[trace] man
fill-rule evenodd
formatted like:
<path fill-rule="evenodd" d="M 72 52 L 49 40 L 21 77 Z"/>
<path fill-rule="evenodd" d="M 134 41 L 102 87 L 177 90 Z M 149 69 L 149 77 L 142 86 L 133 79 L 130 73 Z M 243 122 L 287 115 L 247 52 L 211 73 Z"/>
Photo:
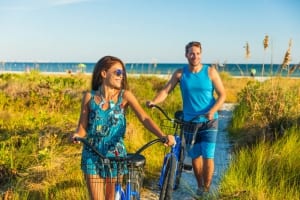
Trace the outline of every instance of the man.
<path fill-rule="evenodd" d="M 211 185 L 214 169 L 214 155 L 216 142 L 218 121 L 218 110 L 224 102 L 226 97 L 224 86 L 218 73 L 213 66 L 205 65 L 201 63 L 202 48 L 200 42 L 192 41 L 185 46 L 185 56 L 188 62 L 188 65 L 175 71 L 172 76 L 163 89 L 159 91 L 153 100 L 146 103 L 149 107 L 164 101 L 168 95 L 175 87 L 179 82 L 181 92 L 183 107 L 183 117 L 184 121 L 188 121 L 202 114 L 206 116 L 201 118 L 196 121 L 197 125 L 206 124 L 205 128 L 199 129 L 196 136 L 195 144 L 193 144 L 188 152 L 189 155 L 192 159 L 192 164 L 194 172 L 198 185 L 197 194 L 201 195 L 204 193 L 208 193 Z M 185 133 L 185 138 L 188 146 L 191 144 L 190 138 L 192 133 Z M 214 97 L 214 93 L 216 93 L 216 98 Z M 210 121 L 207 123 L 204 121 Z"/>

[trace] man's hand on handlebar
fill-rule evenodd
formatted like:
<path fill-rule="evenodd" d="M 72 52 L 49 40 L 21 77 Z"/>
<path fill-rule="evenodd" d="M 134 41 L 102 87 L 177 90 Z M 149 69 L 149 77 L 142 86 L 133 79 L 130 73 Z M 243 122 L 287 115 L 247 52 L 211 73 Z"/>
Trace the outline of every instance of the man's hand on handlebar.
<path fill-rule="evenodd" d="M 167 142 L 166 140 L 166 143 L 163 144 L 166 146 L 172 146 L 176 144 L 175 138 L 174 135 L 167 135 L 166 138 Z"/>
<path fill-rule="evenodd" d="M 152 108 L 155 104 L 151 101 L 146 101 L 146 105 L 148 108 Z"/>

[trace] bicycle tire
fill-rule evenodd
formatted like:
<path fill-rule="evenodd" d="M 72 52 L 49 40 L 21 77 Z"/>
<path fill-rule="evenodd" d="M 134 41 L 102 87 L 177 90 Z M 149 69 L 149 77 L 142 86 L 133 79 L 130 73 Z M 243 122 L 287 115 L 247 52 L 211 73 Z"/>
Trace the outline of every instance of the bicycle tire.
<path fill-rule="evenodd" d="M 174 188 L 174 190 L 178 189 L 178 188 L 180 184 L 181 175 L 183 170 L 184 165 L 185 151 L 185 147 L 183 146 L 181 146 L 179 158 L 177 166 L 176 175 L 175 183 Z"/>
<path fill-rule="evenodd" d="M 174 182 L 176 170 L 176 157 L 174 154 L 170 154 L 167 159 L 165 163 L 166 163 L 166 168 L 164 174 L 164 178 L 161 189 L 160 193 L 159 200 L 171 200 L 172 198 L 172 194 L 174 186 Z"/>

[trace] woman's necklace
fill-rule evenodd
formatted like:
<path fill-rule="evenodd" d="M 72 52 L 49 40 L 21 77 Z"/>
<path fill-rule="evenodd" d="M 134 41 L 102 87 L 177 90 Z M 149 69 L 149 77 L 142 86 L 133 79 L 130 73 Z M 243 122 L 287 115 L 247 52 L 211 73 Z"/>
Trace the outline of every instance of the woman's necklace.
<path fill-rule="evenodd" d="M 113 108 L 115 105 L 114 100 L 113 102 L 113 98 L 117 95 L 115 94 L 118 94 L 118 91 L 117 91 L 112 95 L 110 96 L 108 103 L 109 108 Z M 106 98 L 105 98 L 101 88 L 99 89 L 100 95 L 100 96 L 102 100 L 100 104 L 101 107 L 103 107 L 103 105 L 107 103 L 107 102 Z"/>

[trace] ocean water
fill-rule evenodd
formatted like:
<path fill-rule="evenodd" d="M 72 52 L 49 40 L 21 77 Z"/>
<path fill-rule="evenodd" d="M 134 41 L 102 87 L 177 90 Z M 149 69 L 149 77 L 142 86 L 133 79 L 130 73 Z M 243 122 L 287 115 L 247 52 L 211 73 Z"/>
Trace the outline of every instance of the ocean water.
<path fill-rule="evenodd" d="M 41 72 L 59 73 L 70 72 L 75 73 L 81 71 L 88 73 L 92 73 L 95 63 L 85 63 L 83 68 L 79 67 L 81 63 L 64 62 L 66 63 L 60 62 L 61 63 L 51 62 L 2 62 L 0 65 L 0 73 L 4 71 L 10 71 L 25 72 L 29 70 L 37 70 Z M 217 65 L 217 70 L 227 72 L 233 76 L 250 76 L 250 70 L 254 68 L 256 71 L 256 76 L 273 76 L 277 75 L 279 71 L 282 76 L 300 77 L 300 65 L 296 66 L 296 68 L 292 73 L 288 73 L 295 65 L 291 65 L 285 69 L 281 69 L 281 64 L 264 64 L 264 72 L 262 73 L 263 64 L 226 64 L 224 65 Z M 173 73 L 177 68 L 181 68 L 187 64 L 185 63 L 126 63 L 126 72 L 133 74 L 154 74 L 167 75 Z"/>

